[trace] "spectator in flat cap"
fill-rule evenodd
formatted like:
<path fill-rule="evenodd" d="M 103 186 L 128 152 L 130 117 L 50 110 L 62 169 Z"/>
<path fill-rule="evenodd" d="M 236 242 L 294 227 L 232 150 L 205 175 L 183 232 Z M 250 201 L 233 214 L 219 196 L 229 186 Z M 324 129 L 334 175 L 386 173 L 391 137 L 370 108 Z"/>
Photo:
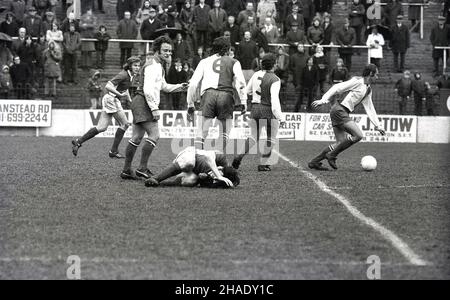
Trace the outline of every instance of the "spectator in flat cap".
<path fill-rule="evenodd" d="M 301 29 L 299 29 L 298 23 L 292 23 L 291 26 L 291 30 L 287 33 L 286 37 L 286 41 L 290 46 L 290 55 L 291 55 L 297 52 L 297 46 L 300 44 L 306 44 L 307 42 L 304 31 Z"/>
<path fill-rule="evenodd" d="M 0 32 L 2 32 L 12 37 L 13 36 L 17 36 L 18 34 L 19 25 L 18 24 L 13 13 L 12 12 L 8 12 L 5 19 L 0 25 Z"/>
<path fill-rule="evenodd" d="M 28 14 L 24 21 L 24 26 L 26 29 L 28 34 L 29 34 L 33 37 L 38 37 L 43 33 L 42 28 L 42 21 L 41 17 L 36 14 L 36 10 L 34 7 L 30 7 L 28 11 Z"/>

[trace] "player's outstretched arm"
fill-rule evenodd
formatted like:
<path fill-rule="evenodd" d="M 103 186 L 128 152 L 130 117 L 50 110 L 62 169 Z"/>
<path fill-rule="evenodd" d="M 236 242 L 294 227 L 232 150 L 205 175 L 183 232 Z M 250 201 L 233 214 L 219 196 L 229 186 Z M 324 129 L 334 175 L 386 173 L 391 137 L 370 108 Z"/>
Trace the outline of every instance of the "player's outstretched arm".
<path fill-rule="evenodd" d="M 362 102 L 362 103 L 369 118 L 369 119 L 374 126 L 375 124 L 375 130 L 379 132 L 380 132 L 380 134 L 384 136 L 386 134 L 384 129 L 383 128 L 380 123 L 374 106 L 372 100 L 372 93 L 370 93 Z"/>
<path fill-rule="evenodd" d="M 215 155 L 216 154 L 212 151 L 208 151 L 208 152 L 209 153 L 205 154 L 206 160 L 206 162 L 210 169 L 211 169 L 217 180 L 224 182 L 227 186 L 232 187 L 234 187 L 233 183 L 227 178 L 222 175 L 219 171 L 219 169 L 215 161 L 216 160 Z"/>
<path fill-rule="evenodd" d="M 350 78 L 352 79 L 333 85 L 322 97 L 322 99 L 314 101 L 311 105 L 314 108 L 316 108 L 324 104 L 330 103 L 329 102 L 330 98 L 335 95 L 337 94 L 341 94 L 349 91 L 357 87 L 359 83 L 358 83 L 357 79 L 353 78 Z"/>

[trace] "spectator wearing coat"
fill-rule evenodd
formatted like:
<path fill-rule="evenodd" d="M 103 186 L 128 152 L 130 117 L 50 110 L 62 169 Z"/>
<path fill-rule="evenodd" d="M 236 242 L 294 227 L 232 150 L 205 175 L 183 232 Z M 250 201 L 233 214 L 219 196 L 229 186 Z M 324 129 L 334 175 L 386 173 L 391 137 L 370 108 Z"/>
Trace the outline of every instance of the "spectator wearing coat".
<path fill-rule="evenodd" d="M 61 26 L 61 31 L 62 29 L 63 34 L 70 31 L 70 25 L 73 24 L 76 32 L 80 32 L 79 21 L 75 19 L 75 14 L 72 12 L 70 12 L 67 17 L 67 18 L 64 19 Z"/>
<path fill-rule="evenodd" d="M 449 46 L 449 27 L 445 23 L 446 19 L 442 16 L 438 16 L 438 23 L 432 30 L 430 36 L 430 42 L 433 47 L 440 46 Z M 439 60 L 443 59 L 443 50 L 439 49 L 433 49 L 432 53 L 432 57 L 434 62 L 434 68 L 433 72 L 436 77 L 439 73 Z"/>
<path fill-rule="evenodd" d="M 409 5 L 408 7 L 408 18 L 411 22 L 412 32 L 416 32 L 416 33 L 420 31 L 420 13 L 421 7 L 416 5 Z M 444 11 L 447 11 L 447 16 L 446 14 L 447 20 L 447 24 L 450 24 L 450 18 L 448 15 L 448 11 L 450 3 L 449 1 L 446 1 L 444 9 Z M 423 4 L 429 1 L 421 0 L 408 0 L 408 4 Z"/>
<path fill-rule="evenodd" d="M 268 15 L 269 16 L 273 18 L 276 18 L 276 9 L 275 4 L 273 1 L 269 0 L 262 0 L 258 3 L 256 13 L 257 13 L 257 17 L 259 20 L 259 27 L 263 27 L 265 19 Z"/>
<path fill-rule="evenodd" d="M 302 83 L 300 96 L 295 106 L 295 111 L 298 112 L 302 106 L 305 97 L 307 101 L 306 109 L 310 111 L 312 102 L 315 101 L 317 86 L 318 81 L 319 83 L 319 73 L 317 68 L 314 64 L 313 57 L 309 57 L 307 61 L 307 66 L 303 69 L 301 83 Z"/>
<path fill-rule="evenodd" d="M 284 30 L 285 32 L 289 32 L 291 29 L 294 23 L 298 25 L 299 30 L 305 32 L 305 23 L 303 15 L 299 13 L 299 7 L 296 5 L 292 7 L 292 13 L 288 14 L 285 21 L 285 25 Z"/>
<path fill-rule="evenodd" d="M 394 26 L 395 25 L 397 16 L 402 15 L 403 15 L 402 4 L 397 0 L 390 0 L 387 5 L 383 7 L 382 14 L 382 24 L 390 28 Z"/>
<path fill-rule="evenodd" d="M 95 42 L 95 47 L 97 59 L 97 69 L 104 69 L 105 65 L 105 54 L 108 48 L 109 41 L 111 37 L 107 31 L 107 30 L 106 26 L 102 25 L 101 25 L 95 35 L 95 39 L 97 39 L 97 42 Z"/>
<path fill-rule="evenodd" d="M 182 34 L 178 33 L 176 36 L 176 40 L 174 41 L 173 60 L 174 61 L 177 59 L 181 60 L 181 62 L 189 61 L 192 57 L 190 49 L 188 44 L 183 38 Z"/>
<path fill-rule="evenodd" d="M 407 103 L 410 99 L 411 94 L 412 90 L 412 81 L 410 77 L 411 76 L 410 71 L 406 70 L 407 71 L 404 71 L 403 77 L 397 81 L 395 86 L 395 90 L 400 98 L 399 103 L 399 114 L 401 115 L 405 114 L 406 110 Z"/>
<path fill-rule="evenodd" d="M 429 82 L 425 82 L 426 89 L 425 90 L 425 103 L 428 117 L 429 116 L 434 116 L 436 115 L 434 110 L 435 102 L 435 98 L 439 98 L 439 91 L 436 87 L 432 87 Z"/>
<path fill-rule="evenodd" d="M 38 37 L 43 33 L 42 30 L 42 21 L 41 17 L 36 14 L 36 10 L 33 6 L 28 9 L 28 15 L 25 17 L 24 22 L 24 27 L 26 28 L 27 34 L 31 35 L 33 37 Z"/>
<path fill-rule="evenodd" d="M 130 12 L 131 15 L 133 15 L 137 12 L 136 1 L 134 0 L 117 0 L 116 9 L 116 14 L 119 22 L 124 19 L 125 13 L 126 12 Z"/>
<path fill-rule="evenodd" d="M 230 42 L 231 46 L 236 46 L 236 43 L 240 41 L 240 29 L 238 25 L 236 25 L 234 16 L 228 16 L 227 21 L 227 23 L 224 28 L 224 32 L 226 31 L 230 32 Z"/>
<path fill-rule="evenodd" d="M 275 24 L 274 26 L 270 17 L 266 17 L 264 26 L 261 28 L 261 32 L 265 37 L 266 38 L 268 43 L 278 43 L 279 33 L 278 29 Z"/>
<path fill-rule="evenodd" d="M 369 48 L 368 52 L 369 52 L 370 61 L 371 63 L 376 65 L 379 70 L 381 67 L 381 60 L 383 57 L 383 47 L 385 43 L 385 41 L 383 35 L 378 32 L 378 30 L 377 25 L 372 25 L 371 27 L 372 33 L 368 36 L 366 44 Z"/>
<path fill-rule="evenodd" d="M 228 14 L 237 18 L 240 12 L 245 9 L 244 1 L 240 0 L 224 0 L 223 8 Z"/>
<path fill-rule="evenodd" d="M 92 9 L 88 9 L 86 13 L 81 16 L 80 25 L 81 33 L 80 31 L 81 38 L 87 38 L 91 39 L 95 38 L 95 32 L 97 28 L 97 17 L 92 13 Z M 81 65 L 85 70 L 89 70 L 93 66 L 92 59 L 92 53 L 95 52 L 95 42 L 82 42 L 81 47 Z"/>
<path fill-rule="evenodd" d="M 156 18 L 156 9 L 152 7 L 149 10 L 149 18 L 145 20 L 143 20 L 140 29 L 140 33 L 143 40 L 153 40 L 155 37 L 155 31 L 163 27 L 160 20 Z"/>
<path fill-rule="evenodd" d="M 290 55 L 297 53 L 298 48 L 297 48 L 299 44 L 306 44 L 307 42 L 304 31 L 301 28 L 300 30 L 297 23 L 292 23 L 291 30 L 287 33 L 286 37 L 286 41 L 290 46 Z"/>
<path fill-rule="evenodd" d="M 209 28 L 209 18 L 210 6 L 206 5 L 204 0 L 200 0 L 199 4 L 195 6 L 193 14 L 193 23 L 195 30 L 195 47 L 202 46 L 205 50 L 209 44 L 208 34 Z"/>
<path fill-rule="evenodd" d="M 255 10 L 255 8 L 252 2 L 247 2 L 246 7 L 246 9 L 240 12 L 237 18 L 237 23 L 238 25 L 242 25 L 245 24 L 250 16 L 254 18 L 256 25 L 257 16 Z"/>
<path fill-rule="evenodd" d="M 0 42 L 0 65 L 6 65 L 11 66 L 13 63 L 13 54 L 7 45 L 7 42 L 1 41 Z"/>
<path fill-rule="evenodd" d="M 27 10 L 25 1 L 23 0 L 14 0 L 10 3 L 9 7 L 9 11 L 15 16 L 19 27 L 23 26 L 23 22 L 26 15 L 26 10 Z"/>
<path fill-rule="evenodd" d="M 44 74 L 46 79 L 44 83 L 44 91 L 45 95 L 52 97 L 56 97 L 56 83 L 58 79 L 62 77 L 60 63 L 62 60 L 62 55 L 61 51 L 56 47 L 54 42 L 50 42 L 48 45 L 48 49 L 44 52 Z"/>
<path fill-rule="evenodd" d="M 3 65 L 0 74 L 0 99 L 9 99 L 12 91 L 13 89 L 13 85 L 11 79 L 11 77 L 9 71 L 9 66 L 5 65 Z"/>
<path fill-rule="evenodd" d="M 404 71 L 405 65 L 405 58 L 407 50 L 410 46 L 410 35 L 409 30 L 403 23 L 403 16 L 398 15 L 397 18 L 397 24 L 393 26 L 391 30 L 392 32 L 392 37 L 390 41 L 390 46 L 393 53 L 394 63 L 393 67 L 395 71 L 400 73 Z M 398 58 L 400 54 L 400 64 L 399 66 Z"/>
<path fill-rule="evenodd" d="M 418 72 L 414 74 L 414 77 L 412 81 L 412 91 L 414 96 L 415 110 L 415 115 L 422 116 L 422 105 L 423 101 L 426 101 L 426 83 L 424 79 L 423 81 L 421 74 Z"/>
<path fill-rule="evenodd" d="M 227 20 L 227 14 L 224 9 L 223 10 L 220 6 L 220 2 L 219 0 L 215 0 L 214 2 L 214 6 L 209 12 L 209 20 L 210 34 L 210 38 L 212 41 L 216 38 L 221 36 L 223 32 L 224 27 Z"/>
<path fill-rule="evenodd" d="M 0 25 L 0 32 L 2 32 L 12 37 L 17 36 L 18 34 L 19 27 L 18 23 L 15 19 L 15 17 L 13 13 L 9 12 L 6 15 L 5 19 Z"/>
<path fill-rule="evenodd" d="M 356 38 L 355 44 L 358 45 L 362 45 L 362 32 L 364 25 L 365 8 L 364 7 L 360 2 L 359 0 L 353 0 L 353 2 L 350 8 L 349 14 L 349 18 L 350 26 L 354 29 Z M 359 56 L 360 52 L 361 51 L 357 50 L 356 52 Z"/>
<path fill-rule="evenodd" d="M 299 44 L 296 49 L 298 49 L 296 53 L 290 56 L 289 69 L 293 79 L 293 84 L 296 90 L 298 97 L 300 97 L 300 93 L 302 89 L 302 84 L 303 72 L 307 64 L 308 56 L 305 52 L 305 49 L 303 44 Z M 296 107 L 295 111 L 299 111 L 301 107 Z"/>
<path fill-rule="evenodd" d="M 131 12 L 126 11 L 124 15 L 124 19 L 120 21 L 116 32 L 119 39 L 136 39 L 137 35 L 137 25 L 135 21 L 131 19 Z M 120 66 L 123 66 L 128 58 L 131 57 L 133 46 L 133 42 L 120 42 L 119 45 L 121 53 L 120 58 Z"/>
<path fill-rule="evenodd" d="M 64 74 L 63 81 L 65 84 L 69 83 L 73 83 L 78 84 L 77 68 L 78 58 L 77 52 L 81 47 L 81 38 L 79 33 L 75 31 L 75 24 L 73 23 L 69 25 L 69 32 L 64 33 L 64 37 L 63 46 L 64 52 L 63 56 Z"/>
<path fill-rule="evenodd" d="M 343 60 L 346 67 L 350 72 L 352 65 L 353 48 L 352 47 L 356 42 L 356 33 L 354 29 L 350 27 L 350 23 L 348 19 L 344 19 L 344 24 L 341 28 L 336 31 L 336 43 L 341 47 L 338 50 L 339 55 Z"/>
<path fill-rule="evenodd" d="M 30 93 L 30 80 L 32 76 L 32 73 L 28 65 L 22 62 L 19 56 L 15 56 L 13 65 L 10 68 L 10 73 L 15 95 L 18 99 L 29 99 Z"/>
<path fill-rule="evenodd" d="M 45 33 L 49 30 L 52 30 L 52 24 L 57 21 L 54 13 L 50 11 L 46 12 L 43 18 L 42 28 L 42 32 Z"/>
<path fill-rule="evenodd" d="M 252 69 L 252 62 L 254 58 L 258 56 L 258 47 L 255 41 L 251 40 L 251 33 L 248 31 L 244 33 L 244 39 L 239 43 L 237 50 L 237 57 L 241 64 L 244 75 L 247 83 L 249 81 L 254 72 Z"/>

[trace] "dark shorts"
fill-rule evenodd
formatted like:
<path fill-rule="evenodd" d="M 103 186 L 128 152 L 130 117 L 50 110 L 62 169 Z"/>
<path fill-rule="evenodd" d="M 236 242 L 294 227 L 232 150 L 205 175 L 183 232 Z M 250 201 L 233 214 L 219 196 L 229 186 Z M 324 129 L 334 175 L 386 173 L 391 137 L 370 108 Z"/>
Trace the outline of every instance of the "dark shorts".
<path fill-rule="evenodd" d="M 131 104 L 131 108 L 133 116 L 133 124 L 137 124 L 146 122 L 153 121 L 153 116 L 151 111 L 144 96 L 140 94 L 137 94 L 133 99 L 133 100 Z"/>
<path fill-rule="evenodd" d="M 201 103 L 200 108 L 202 112 L 202 116 L 208 118 L 213 118 L 217 117 L 218 120 L 233 119 L 234 103 L 233 94 L 229 92 L 214 90 L 215 89 L 210 89 L 205 91 L 201 98 Z"/>
<path fill-rule="evenodd" d="M 344 107 L 340 104 L 336 102 L 332 107 L 330 112 L 330 116 L 332 124 L 333 127 L 338 126 L 340 126 L 350 121 L 352 121 L 351 117 L 349 115 L 349 110 Z"/>
<path fill-rule="evenodd" d="M 251 114 L 251 118 L 255 120 L 264 119 L 275 119 L 274 115 L 273 115 L 271 106 L 259 104 L 252 104 Z"/>

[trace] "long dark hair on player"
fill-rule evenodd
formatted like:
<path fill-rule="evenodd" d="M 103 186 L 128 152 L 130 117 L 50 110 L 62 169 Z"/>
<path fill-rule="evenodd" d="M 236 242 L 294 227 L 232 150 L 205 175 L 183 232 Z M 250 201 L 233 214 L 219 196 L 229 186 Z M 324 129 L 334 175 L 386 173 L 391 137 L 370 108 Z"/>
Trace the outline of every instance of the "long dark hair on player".
<path fill-rule="evenodd" d="M 170 45 L 173 46 L 172 40 L 168 37 L 164 36 L 159 36 L 161 37 L 156 38 L 153 43 L 152 46 L 153 50 L 155 53 L 159 53 L 161 49 L 162 44 L 164 44 L 165 43 Z"/>
<path fill-rule="evenodd" d="M 231 46 L 230 41 L 223 37 L 219 37 L 214 40 L 212 47 L 212 52 L 213 54 L 217 54 L 221 56 L 223 56 L 227 54 Z"/>
<path fill-rule="evenodd" d="M 141 59 L 137 56 L 132 56 L 130 57 L 129 57 L 123 67 L 123 69 L 127 71 L 131 70 L 132 65 L 137 62 L 138 63 L 140 64 L 141 63 Z"/>
<path fill-rule="evenodd" d="M 365 77 L 371 77 L 375 76 L 375 75 L 377 71 L 377 66 L 373 64 L 369 64 L 367 65 L 366 65 L 363 71 L 362 76 Z"/>
<path fill-rule="evenodd" d="M 237 170 L 232 167 L 228 166 L 223 168 L 223 176 L 227 178 L 233 183 L 234 187 L 237 187 L 240 183 L 240 179 Z"/>

